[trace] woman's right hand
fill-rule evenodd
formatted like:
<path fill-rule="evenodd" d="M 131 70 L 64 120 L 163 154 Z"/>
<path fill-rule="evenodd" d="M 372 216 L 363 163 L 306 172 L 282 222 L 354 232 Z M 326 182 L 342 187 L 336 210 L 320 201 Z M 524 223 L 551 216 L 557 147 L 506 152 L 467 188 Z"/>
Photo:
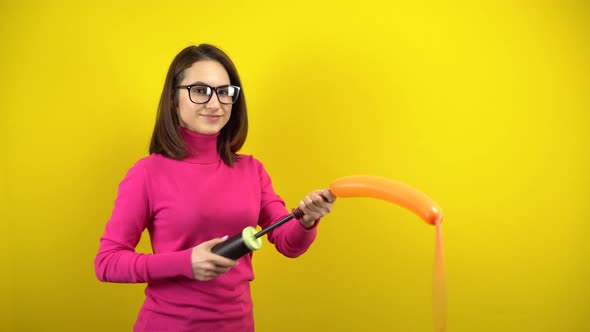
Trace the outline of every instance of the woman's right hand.
<path fill-rule="evenodd" d="M 191 260 L 193 275 L 196 280 L 203 281 L 211 280 L 226 272 L 237 264 L 237 261 L 232 260 L 216 254 L 212 253 L 211 250 L 214 246 L 226 240 L 227 236 L 222 237 L 224 238 L 216 238 L 202 243 L 194 247 L 191 254 Z"/>

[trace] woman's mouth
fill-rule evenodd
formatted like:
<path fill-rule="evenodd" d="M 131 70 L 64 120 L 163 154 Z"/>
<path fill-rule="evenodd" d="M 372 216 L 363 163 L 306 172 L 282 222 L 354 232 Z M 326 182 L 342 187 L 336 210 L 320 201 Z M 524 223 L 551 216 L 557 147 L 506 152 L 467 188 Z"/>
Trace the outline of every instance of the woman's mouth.
<path fill-rule="evenodd" d="M 222 117 L 219 115 L 201 115 L 205 120 L 213 122 L 216 121 Z"/>

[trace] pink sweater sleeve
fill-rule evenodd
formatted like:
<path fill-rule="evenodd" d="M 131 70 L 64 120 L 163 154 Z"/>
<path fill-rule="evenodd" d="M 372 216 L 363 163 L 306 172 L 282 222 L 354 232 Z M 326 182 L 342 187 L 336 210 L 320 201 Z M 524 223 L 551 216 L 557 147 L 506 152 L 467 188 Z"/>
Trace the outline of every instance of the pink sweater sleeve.
<path fill-rule="evenodd" d="M 317 226 L 320 220 L 317 220 L 313 227 L 309 229 L 304 228 L 298 220 L 294 219 L 268 233 L 268 240 L 273 243 L 279 252 L 285 256 L 292 258 L 298 257 L 307 251 L 315 239 L 317 234 Z M 259 164 L 259 172 L 261 187 L 261 210 L 259 223 L 262 228 L 265 228 L 282 218 L 288 215 L 284 201 L 274 191 L 270 177 L 262 165 L 263 164 Z"/>
<path fill-rule="evenodd" d="M 161 279 L 177 277 L 193 278 L 192 269 L 190 259 L 192 249 L 175 252 L 154 254 L 144 254 L 136 253 L 135 249 L 141 237 L 142 233 L 147 226 L 151 219 L 149 190 L 145 165 L 140 161 L 131 168 L 119 186 L 114 208 L 112 215 L 106 226 L 95 261 L 95 271 L 98 279 L 102 281 L 126 283 L 135 283 L 148 282 Z"/>

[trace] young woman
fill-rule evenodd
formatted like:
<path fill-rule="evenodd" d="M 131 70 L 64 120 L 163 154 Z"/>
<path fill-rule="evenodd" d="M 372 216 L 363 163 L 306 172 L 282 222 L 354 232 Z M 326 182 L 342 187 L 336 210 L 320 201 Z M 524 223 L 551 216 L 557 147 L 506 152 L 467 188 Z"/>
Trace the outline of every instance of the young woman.
<path fill-rule="evenodd" d="M 289 214 L 283 200 L 274 192 L 270 178 L 260 161 L 251 156 L 238 154 L 247 136 L 248 122 L 245 97 L 236 68 L 226 53 L 211 45 L 202 44 L 185 48 L 173 60 L 166 77 L 150 147 L 150 155 L 138 161 L 129 171 L 120 184 L 112 215 L 106 226 L 95 261 L 96 275 L 102 281 L 125 283 L 147 283 L 146 298 L 135 323 L 134 331 L 254 331 L 250 283 L 254 279 L 251 253 L 235 261 L 212 253 L 211 248 L 248 226 L 266 227 Z M 296 257 L 304 253 L 315 239 L 319 219 L 329 213 L 335 198 L 328 190 L 315 190 L 298 203 L 305 215 L 299 220 L 293 220 L 269 233 L 268 240 L 285 256 Z M 149 233 L 154 254 L 135 253 L 135 248 L 146 227 Z"/>

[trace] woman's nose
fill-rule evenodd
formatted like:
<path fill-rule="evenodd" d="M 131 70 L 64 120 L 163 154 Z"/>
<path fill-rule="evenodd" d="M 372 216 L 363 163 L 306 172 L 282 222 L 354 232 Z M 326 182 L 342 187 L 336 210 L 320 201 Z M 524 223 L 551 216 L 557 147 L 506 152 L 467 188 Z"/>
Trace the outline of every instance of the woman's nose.
<path fill-rule="evenodd" d="M 212 94 L 210 100 L 207 102 L 206 107 L 209 108 L 213 109 L 214 108 L 219 108 L 220 106 L 219 99 L 218 101 L 218 96 L 216 91 L 212 91 Z"/>

